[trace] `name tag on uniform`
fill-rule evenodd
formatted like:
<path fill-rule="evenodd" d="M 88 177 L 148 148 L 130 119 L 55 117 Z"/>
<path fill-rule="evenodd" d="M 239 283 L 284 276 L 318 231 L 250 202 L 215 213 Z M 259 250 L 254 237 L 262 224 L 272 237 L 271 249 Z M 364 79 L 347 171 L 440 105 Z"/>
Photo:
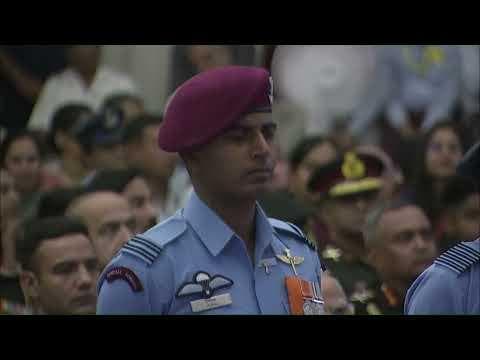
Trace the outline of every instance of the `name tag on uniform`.
<path fill-rule="evenodd" d="M 192 312 L 196 313 L 214 309 L 222 307 L 227 306 L 233 303 L 231 296 L 228 292 L 227 294 L 223 294 L 211 297 L 211 298 L 196 300 L 190 302 L 192 310 Z"/>

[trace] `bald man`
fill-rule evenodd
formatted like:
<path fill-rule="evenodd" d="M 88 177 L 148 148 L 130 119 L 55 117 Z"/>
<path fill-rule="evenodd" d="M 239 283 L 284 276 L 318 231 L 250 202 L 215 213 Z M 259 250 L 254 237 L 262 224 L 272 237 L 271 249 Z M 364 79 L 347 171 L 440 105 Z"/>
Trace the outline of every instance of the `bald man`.
<path fill-rule="evenodd" d="M 338 280 L 326 272 L 323 272 L 321 280 L 321 289 L 322 293 L 325 303 L 325 314 L 330 315 L 354 315 L 354 309 L 353 305 L 349 302 L 345 293 L 343 289 Z"/>
<path fill-rule="evenodd" d="M 66 215 L 80 218 L 87 226 L 92 243 L 98 258 L 101 269 L 105 267 L 119 249 L 132 237 L 135 227 L 135 222 L 132 211 L 126 198 L 116 193 L 103 191 L 90 193 L 81 196 L 72 203 L 67 210 Z"/>

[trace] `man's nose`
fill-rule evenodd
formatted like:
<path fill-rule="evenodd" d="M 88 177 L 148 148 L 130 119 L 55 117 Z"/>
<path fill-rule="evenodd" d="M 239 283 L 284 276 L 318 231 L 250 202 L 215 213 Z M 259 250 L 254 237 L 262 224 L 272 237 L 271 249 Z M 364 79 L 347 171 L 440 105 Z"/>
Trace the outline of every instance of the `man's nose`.
<path fill-rule="evenodd" d="M 91 286 L 96 280 L 91 272 L 84 266 L 80 266 L 79 273 L 78 281 L 79 283 L 79 287 L 83 288 L 87 288 Z"/>
<path fill-rule="evenodd" d="M 258 133 L 255 137 L 253 145 L 253 157 L 260 157 L 267 156 L 271 150 L 271 147 L 268 141 L 267 141 L 262 133 Z"/>

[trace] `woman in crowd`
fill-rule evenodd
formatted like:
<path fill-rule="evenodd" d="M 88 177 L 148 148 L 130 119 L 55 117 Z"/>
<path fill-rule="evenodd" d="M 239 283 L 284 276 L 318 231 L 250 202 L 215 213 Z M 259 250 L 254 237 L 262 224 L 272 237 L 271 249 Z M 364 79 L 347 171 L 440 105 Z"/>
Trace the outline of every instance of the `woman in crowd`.
<path fill-rule="evenodd" d="M 50 173 L 55 173 L 66 178 L 71 184 L 80 184 L 83 179 L 89 172 L 85 153 L 78 140 L 78 136 L 94 116 L 93 110 L 87 105 L 83 103 L 69 103 L 60 107 L 54 114 L 51 123 L 49 134 L 49 141 L 50 145 L 54 151 L 54 156 L 47 164 Z"/>
<path fill-rule="evenodd" d="M 0 166 L 4 167 L 9 173 L 13 179 L 20 198 L 20 210 L 22 215 L 28 216 L 33 209 L 32 208 L 43 191 L 46 191 L 56 187 L 64 186 L 68 184 L 63 178 L 49 174 L 43 167 L 44 155 L 43 148 L 39 139 L 33 132 L 27 131 L 9 135 L 2 145 L 0 152 Z"/>
<path fill-rule="evenodd" d="M 418 204 L 425 209 L 426 213 L 435 225 L 441 205 L 440 201 L 446 185 L 451 177 L 455 175 L 457 165 L 461 159 L 464 152 L 464 145 L 461 132 L 456 123 L 445 121 L 439 123 L 433 127 L 426 133 L 417 153 L 417 163 L 413 178 L 411 179 L 409 193 Z"/>

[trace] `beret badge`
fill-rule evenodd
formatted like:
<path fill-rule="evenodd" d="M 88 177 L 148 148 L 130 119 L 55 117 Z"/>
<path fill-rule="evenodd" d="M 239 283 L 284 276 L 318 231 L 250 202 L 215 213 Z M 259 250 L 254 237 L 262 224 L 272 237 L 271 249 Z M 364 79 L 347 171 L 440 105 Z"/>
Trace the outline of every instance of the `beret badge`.
<path fill-rule="evenodd" d="M 366 169 L 364 163 L 353 153 L 350 152 L 345 155 L 345 159 L 341 169 L 344 177 L 349 180 L 353 180 L 361 178 L 365 176 Z"/>

